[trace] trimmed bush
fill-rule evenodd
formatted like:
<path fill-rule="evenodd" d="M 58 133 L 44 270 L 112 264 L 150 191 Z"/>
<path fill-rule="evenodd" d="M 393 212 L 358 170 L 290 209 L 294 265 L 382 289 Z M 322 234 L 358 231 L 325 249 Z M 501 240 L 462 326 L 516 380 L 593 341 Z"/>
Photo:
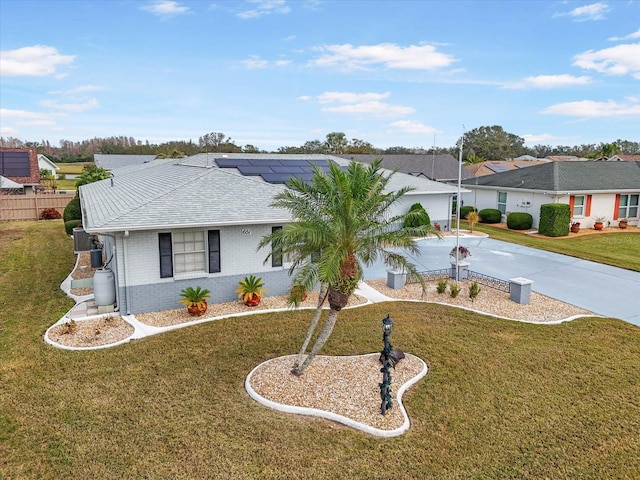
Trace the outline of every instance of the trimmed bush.
<path fill-rule="evenodd" d="M 518 230 L 526 230 L 531 228 L 533 223 L 533 216 L 525 212 L 511 212 L 507 217 L 507 225 L 509 229 Z"/>
<path fill-rule="evenodd" d="M 498 209 L 484 209 L 479 211 L 479 215 L 481 223 L 487 223 L 489 224 L 500 223 L 502 215 Z"/>
<path fill-rule="evenodd" d="M 411 228 L 419 227 L 425 225 L 430 225 L 430 218 L 428 214 L 424 208 L 420 203 L 414 203 L 411 207 L 409 211 L 409 215 L 405 218 L 404 223 L 404 227 Z"/>
<path fill-rule="evenodd" d="M 72 220 L 81 220 L 82 218 L 79 196 L 76 195 L 67 205 L 63 213 L 63 218 L 65 222 Z"/>
<path fill-rule="evenodd" d="M 553 203 L 551 204 L 543 204 L 540 208 L 540 220 L 538 230 L 539 234 L 553 237 L 564 236 L 568 236 L 571 222 L 571 210 L 569 204 L 559 204 Z"/>
<path fill-rule="evenodd" d="M 46 208 L 41 211 L 40 216 L 40 220 L 60 219 L 62 218 L 62 215 L 54 208 Z"/>
<path fill-rule="evenodd" d="M 460 215 L 462 219 L 467 219 L 468 214 L 473 211 L 477 211 L 477 208 L 474 206 L 462 206 L 460 210 Z"/>
<path fill-rule="evenodd" d="M 73 229 L 79 225 L 80 225 L 81 221 L 82 220 L 69 220 L 64 223 L 65 230 L 68 235 L 72 235 L 73 233 Z"/>

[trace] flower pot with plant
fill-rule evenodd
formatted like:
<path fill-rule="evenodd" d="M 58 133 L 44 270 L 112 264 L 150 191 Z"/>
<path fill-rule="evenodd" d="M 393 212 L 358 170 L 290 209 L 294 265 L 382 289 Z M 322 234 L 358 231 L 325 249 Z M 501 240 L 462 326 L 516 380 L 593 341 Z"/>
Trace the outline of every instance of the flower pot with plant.
<path fill-rule="evenodd" d="M 626 229 L 628 226 L 628 219 L 624 218 L 618 220 L 618 227 L 621 229 Z"/>
<path fill-rule="evenodd" d="M 267 290 L 264 286 L 262 278 L 250 275 L 239 282 L 237 289 L 235 291 L 246 306 L 257 306 L 260 302 Z"/>
<path fill-rule="evenodd" d="M 580 230 L 580 222 L 576 221 L 572 221 L 570 231 L 573 233 L 578 233 Z"/>
<path fill-rule="evenodd" d="M 604 221 L 607 219 L 604 217 L 596 217 L 594 223 L 593 228 L 596 230 L 603 230 L 604 226 Z"/>
<path fill-rule="evenodd" d="M 190 315 L 195 316 L 201 316 L 207 311 L 207 300 L 210 299 L 210 290 L 201 288 L 199 285 L 196 288 L 190 287 L 181 290 L 181 296 L 180 303 L 187 305 L 187 310 Z"/>

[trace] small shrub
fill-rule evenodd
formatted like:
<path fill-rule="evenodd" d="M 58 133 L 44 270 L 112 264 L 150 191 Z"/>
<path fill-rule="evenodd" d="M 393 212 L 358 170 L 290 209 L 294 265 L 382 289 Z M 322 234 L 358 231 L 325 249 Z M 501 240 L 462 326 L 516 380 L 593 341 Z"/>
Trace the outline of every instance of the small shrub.
<path fill-rule="evenodd" d="M 469 226 L 470 231 L 473 232 L 475 224 L 479 222 L 480 218 L 477 212 L 478 211 L 471 211 L 467 216 L 467 218 Z"/>
<path fill-rule="evenodd" d="M 478 211 L 476 210 L 478 209 L 474 206 L 462 206 L 460 209 L 460 215 L 462 219 L 467 219 L 469 213 Z"/>
<path fill-rule="evenodd" d="M 437 288 L 437 293 L 441 294 L 445 292 L 447 288 L 448 284 L 448 282 L 446 279 L 442 278 L 438 280 L 436 290 Z"/>
<path fill-rule="evenodd" d="M 531 228 L 533 223 L 533 218 L 531 214 L 524 212 L 511 212 L 507 217 L 507 225 L 509 229 L 518 230 L 526 230 Z"/>
<path fill-rule="evenodd" d="M 477 297 L 480 293 L 481 289 L 479 285 L 476 281 L 473 281 L 469 289 L 469 297 L 472 301 L 473 302 Z"/>
<path fill-rule="evenodd" d="M 480 221 L 483 223 L 493 224 L 501 222 L 502 214 L 498 209 L 484 209 L 479 212 Z"/>
<path fill-rule="evenodd" d="M 69 335 L 74 333 L 76 329 L 77 326 L 75 320 L 71 319 L 63 324 L 62 323 L 61 334 L 65 335 Z"/>
<path fill-rule="evenodd" d="M 449 287 L 450 291 L 450 295 L 452 298 L 456 298 L 460 292 L 460 286 L 456 283 L 452 283 Z"/>
<path fill-rule="evenodd" d="M 77 227 L 81 224 L 81 220 L 71 220 L 65 222 L 64 225 L 67 235 L 72 235 L 73 233 L 73 229 Z"/>
<path fill-rule="evenodd" d="M 47 208 L 42 210 L 40 214 L 40 220 L 61 219 L 62 215 L 54 208 Z"/>
<path fill-rule="evenodd" d="M 72 220 L 81 220 L 82 216 L 79 196 L 76 195 L 67 205 L 63 213 L 63 218 L 65 222 Z"/>
<path fill-rule="evenodd" d="M 404 221 L 404 227 L 411 228 L 419 227 L 425 225 L 430 225 L 430 218 L 428 214 L 424 208 L 421 203 L 414 203 L 411 207 Z"/>

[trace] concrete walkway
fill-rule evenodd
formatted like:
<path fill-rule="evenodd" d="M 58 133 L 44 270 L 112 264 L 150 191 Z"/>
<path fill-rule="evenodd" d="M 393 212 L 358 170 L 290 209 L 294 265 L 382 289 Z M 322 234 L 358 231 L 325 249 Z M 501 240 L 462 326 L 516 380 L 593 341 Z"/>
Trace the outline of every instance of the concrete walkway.
<path fill-rule="evenodd" d="M 473 255 L 465 260 L 470 263 L 469 269 L 478 273 L 506 280 L 517 277 L 523 277 L 533 281 L 532 289 L 539 293 L 594 312 L 602 316 L 618 318 L 640 327 L 640 273 L 587 261 L 572 257 L 496 240 L 486 237 L 460 236 L 459 244 L 468 248 Z M 446 237 L 442 239 L 425 239 L 419 241 L 421 255 L 409 259 L 422 271 L 449 268 L 450 264 L 449 252 L 456 244 L 456 237 Z M 383 264 L 379 263 L 364 270 L 365 279 L 387 278 L 387 269 Z"/>

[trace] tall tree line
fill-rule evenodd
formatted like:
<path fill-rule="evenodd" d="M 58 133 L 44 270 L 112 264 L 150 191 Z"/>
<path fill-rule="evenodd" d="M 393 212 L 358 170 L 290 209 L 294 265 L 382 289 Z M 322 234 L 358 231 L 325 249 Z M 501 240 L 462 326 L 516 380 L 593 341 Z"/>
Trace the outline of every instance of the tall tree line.
<path fill-rule="evenodd" d="M 126 136 L 100 137 L 79 141 L 61 140 L 58 147 L 53 145 L 47 140 L 37 141 L 25 141 L 12 137 L 0 137 L 0 147 L 16 148 L 23 147 L 36 147 L 39 153 L 44 154 L 54 162 L 66 162 L 93 161 L 93 154 L 139 154 L 156 155 L 164 157 L 177 157 L 209 152 L 230 153 L 338 154 L 450 154 L 457 158 L 459 154 L 460 139 L 454 147 L 435 147 L 427 149 L 396 146 L 384 149 L 377 148 L 367 141 L 355 138 L 349 140 L 343 132 L 329 132 L 323 140 L 315 139 L 298 146 L 282 146 L 272 153 L 248 144 L 240 147 L 230 137 L 220 132 L 210 132 L 199 137 L 198 142 L 188 141 L 172 141 L 156 144 Z M 462 157 L 467 162 L 474 162 L 486 160 L 504 160 L 526 155 L 542 158 L 550 156 L 568 155 L 591 158 L 619 153 L 631 155 L 640 154 L 640 142 L 619 139 L 611 143 L 587 144 L 572 146 L 560 146 L 538 145 L 526 147 L 524 138 L 506 131 L 500 126 L 495 125 L 476 128 L 465 133 L 464 137 Z"/>

